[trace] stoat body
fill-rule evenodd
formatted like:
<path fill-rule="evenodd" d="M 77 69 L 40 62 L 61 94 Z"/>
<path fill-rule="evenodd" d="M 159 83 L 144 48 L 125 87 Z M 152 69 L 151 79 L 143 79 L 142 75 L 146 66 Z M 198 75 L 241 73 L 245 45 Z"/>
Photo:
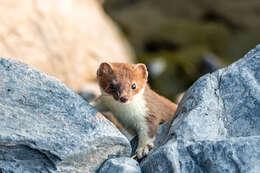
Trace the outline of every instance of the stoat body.
<path fill-rule="evenodd" d="M 160 124 L 173 118 L 178 105 L 159 95 L 152 90 L 147 83 L 148 73 L 145 65 L 143 64 L 110 63 L 102 63 L 97 72 L 97 78 L 102 94 L 95 102 L 95 106 L 100 112 L 107 111 L 112 113 L 124 128 L 126 130 L 133 135 L 138 135 L 139 140 L 138 143 L 137 151 L 136 151 L 138 159 L 140 159 L 147 155 L 149 151 L 153 146 L 153 141 L 159 125 Z"/>

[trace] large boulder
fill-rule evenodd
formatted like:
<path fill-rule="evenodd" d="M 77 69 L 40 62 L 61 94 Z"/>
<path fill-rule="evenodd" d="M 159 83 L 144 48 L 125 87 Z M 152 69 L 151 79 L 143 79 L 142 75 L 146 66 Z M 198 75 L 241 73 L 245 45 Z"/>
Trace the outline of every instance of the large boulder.
<path fill-rule="evenodd" d="M 109 17 L 104 13 L 102 5 L 99 0 L 54 0 L 37 1 L 31 0 L 22 0 L 18 1 L 14 0 L 4 1 L 6 0 L 0 0 L 0 19 L 1 23 L 0 30 L 0 56 L 4 57 L 13 58 L 35 67 L 48 74 L 56 77 L 68 86 L 76 91 L 79 91 L 86 87 L 85 84 L 96 79 L 96 70 L 100 62 L 105 61 L 117 61 L 132 62 L 134 57 L 131 47 L 119 30 Z M 94 87 L 97 89 L 93 92 L 98 92 L 98 87 Z"/>
<path fill-rule="evenodd" d="M 178 117 L 173 121 L 166 134 L 158 134 L 168 136 L 162 141 L 167 141 L 155 149 L 141 163 L 141 167 L 142 171 L 151 173 L 156 172 L 175 172 L 179 173 L 206 172 L 247 172 L 254 173 L 260 171 L 260 80 L 260 44 L 255 49 L 251 50 L 245 57 L 225 68 L 204 76 L 199 79 L 185 94 L 180 104 L 176 113 Z"/>
<path fill-rule="evenodd" d="M 78 95 L 59 81 L 52 77 L 48 76 L 29 66 L 14 60 L 0 58 L 0 63 L 0 161 L 0 172 L 9 173 L 9 172 L 18 173 L 40 173 L 58 172 L 69 173 L 73 172 L 78 173 L 94 172 L 111 155 L 118 156 L 129 156 L 131 151 L 130 145 L 127 139 L 107 120 Z"/>

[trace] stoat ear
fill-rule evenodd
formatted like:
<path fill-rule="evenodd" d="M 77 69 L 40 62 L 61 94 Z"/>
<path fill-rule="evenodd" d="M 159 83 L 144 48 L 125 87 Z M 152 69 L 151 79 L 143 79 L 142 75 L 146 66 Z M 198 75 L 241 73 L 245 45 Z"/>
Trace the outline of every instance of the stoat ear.
<path fill-rule="evenodd" d="M 112 65 L 110 63 L 104 62 L 102 63 L 101 63 L 97 71 L 97 76 L 102 76 L 103 74 L 112 73 L 113 72 L 112 67 Z"/>
<path fill-rule="evenodd" d="M 137 63 L 135 69 L 139 75 L 143 75 L 142 76 L 146 81 L 148 78 L 148 72 L 145 64 L 139 63 L 138 65 Z"/>

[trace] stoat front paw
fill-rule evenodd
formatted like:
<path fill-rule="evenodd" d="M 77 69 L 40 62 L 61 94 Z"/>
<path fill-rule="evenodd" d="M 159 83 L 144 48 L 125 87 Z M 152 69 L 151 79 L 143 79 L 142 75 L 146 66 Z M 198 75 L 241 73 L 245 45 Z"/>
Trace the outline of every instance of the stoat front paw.
<path fill-rule="evenodd" d="M 138 148 L 136 151 L 136 155 L 138 160 L 140 160 L 146 156 L 147 156 L 149 152 L 153 147 L 153 143 L 150 143 L 148 144 L 143 147 Z"/>

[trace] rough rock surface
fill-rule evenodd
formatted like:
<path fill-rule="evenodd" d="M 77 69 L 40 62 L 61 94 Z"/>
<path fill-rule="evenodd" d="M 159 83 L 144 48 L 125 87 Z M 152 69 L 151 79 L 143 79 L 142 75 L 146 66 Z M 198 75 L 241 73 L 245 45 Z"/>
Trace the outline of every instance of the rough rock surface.
<path fill-rule="evenodd" d="M 142 172 L 161 172 L 165 173 L 170 172 L 184 173 L 201 172 L 247 172 L 254 173 L 260 171 L 260 80 L 260 44 L 255 49 L 251 50 L 245 57 L 225 68 L 202 77 L 187 91 L 179 105 L 177 112 L 178 116 L 176 120 L 172 123 L 168 133 L 167 142 L 156 149 L 145 159 L 141 163 Z"/>
<path fill-rule="evenodd" d="M 180 167 L 182 172 L 211 172 L 236 173 L 241 172 L 245 173 L 248 172 L 255 173 L 260 171 L 260 149 L 259 151 L 260 143 L 260 136 L 254 136 L 256 137 L 251 137 L 231 138 L 223 140 L 209 141 L 205 140 L 203 141 L 199 141 L 194 144 L 190 145 L 184 150 L 179 150 L 180 154 L 180 158 L 184 158 L 179 162 L 185 166 Z M 187 158 L 183 157 L 184 154 L 185 156 L 188 152 Z M 186 161 L 190 161 L 194 161 L 191 163 Z"/>
<path fill-rule="evenodd" d="M 141 173 L 141 170 L 137 161 L 133 159 L 126 157 L 121 157 L 119 158 L 113 158 L 106 161 L 102 166 L 98 172 L 99 173 Z"/>
<path fill-rule="evenodd" d="M 125 156 L 129 156 L 131 151 L 129 142 L 127 140 L 112 124 L 100 115 L 85 101 L 78 95 L 59 81 L 36 70 L 22 63 L 13 60 L 1 59 L 0 60 L 0 172 L 9 173 L 43 173 L 58 172 L 69 173 L 94 172 L 107 159 L 109 155 Z"/>
<path fill-rule="evenodd" d="M 14 0 L 4 1 L 6 0 L 0 0 L 0 19 L 1 23 L 0 32 L 0 51 L 2 57 L 13 58 L 35 67 L 48 74 L 56 77 L 68 86 L 76 91 L 81 90 L 86 82 L 94 81 L 96 77 L 96 70 L 100 62 L 105 61 L 122 61 L 131 62 L 134 57 L 130 46 L 110 18 L 104 13 L 102 5 L 96 0 L 54 0 L 47 0 L 43 1 L 39 0 L 22 0 L 18 1 Z"/>

